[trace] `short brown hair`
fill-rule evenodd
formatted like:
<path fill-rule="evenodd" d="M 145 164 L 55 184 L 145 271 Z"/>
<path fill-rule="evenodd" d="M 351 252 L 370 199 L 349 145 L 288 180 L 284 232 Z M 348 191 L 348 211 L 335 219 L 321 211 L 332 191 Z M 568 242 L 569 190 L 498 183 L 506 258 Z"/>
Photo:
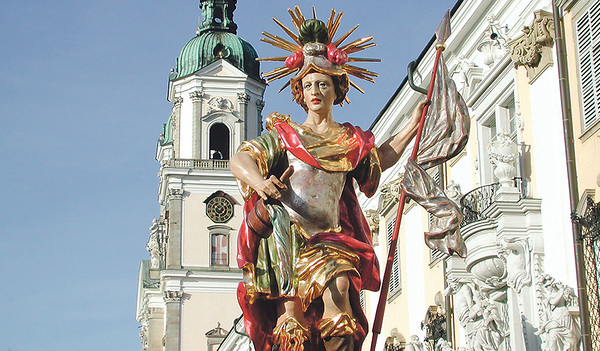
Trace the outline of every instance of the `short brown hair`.
<path fill-rule="evenodd" d="M 341 104 L 345 99 L 346 95 L 349 90 L 349 80 L 346 74 L 341 75 L 329 75 L 331 76 L 336 95 L 336 99 L 334 100 L 334 104 Z M 293 96 L 293 100 L 301 106 L 302 106 L 305 111 L 308 112 L 308 107 L 304 100 L 304 90 L 302 84 L 302 77 L 297 79 L 291 79 L 291 89 Z M 319 72 L 315 70 L 311 70 L 306 73 L 310 73 Z"/>

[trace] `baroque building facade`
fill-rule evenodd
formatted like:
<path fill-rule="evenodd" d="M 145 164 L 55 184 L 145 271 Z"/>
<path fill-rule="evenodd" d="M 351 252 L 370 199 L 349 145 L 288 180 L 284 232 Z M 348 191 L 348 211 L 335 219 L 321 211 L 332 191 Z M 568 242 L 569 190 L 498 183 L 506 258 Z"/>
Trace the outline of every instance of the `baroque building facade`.
<path fill-rule="evenodd" d="M 237 24 L 232 20 L 237 0 L 200 0 L 202 19 L 195 36 L 181 49 L 175 69 L 171 72 L 168 89 L 168 100 L 173 106 L 157 145 L 156 159 L 160 163 L 158 197 L 160 216 L 153 220 L 147 247 L 151 258 L 140 263 L 136 316 L 141 325 L 140 334 L 143 350 L 152 351 L 199 350 L 215 351 L 241 314 L 236 299 L 236 289 L 243 276 L 235 261 L 236 238 L 241 219 L 241 198 L 234 178 L 229 169 L 229 159 L 243 140 L 257 137 L 262 129 L 263 93 L 266 85 L 260 77 L 256 51 L 250 44 L 236 35 Z"/>
<path fill-rule="evenodd" d="M 600 1 L 509 1 L 486 1 L 464 0 L 456 3 L 451 16 L 452 36 L 447 40 L 444 54 L 449 72 L 468 106 L 471 117 L 471 137 L 463 152 L 443 166 L 430 170 L 431 174 L 461 208 L 464 216 L 461 229 L 468 251 L 466 259 L 444 256 L 427 248 L 423 242 L 423 232 L 428 231 L 431 215 L 410 203 L 405 209 L 392 275 L 383 328 L 388 337 L 379 341 L 378 350 L 600 350 L 598 286 L 600 215 L 596 193 L 600 186 L 600 119 L 597 81 L 600 64 L 597 55 L 600 30 Z M 394 223 L 403 165 L 384 172 L 379 191 L 373 198 L 359 197 L 377 239 L 380 262 L 384 262 Z M 413 107 L 424 96 L 412 90 L 406 78 L 371 127 L 378 144 L 400 129 L 407 120 Z M 425 86 L 431 74 L 435 53 L 433 39 L 416 60 L 416 71 Z M 378 294 L 366 294 L 365 304 L 372 318 L 377 302 Z"/>
<path fill-rule="evenodd" d="M 471 117 L 471 138 L 463 152 L 445 165 L 431 170 L 432 176 L 461 207 L 464 217 L 461 228 L 468 250 L 468 258 L 446 257 L 425 247 L 422 237 L 431 220 L 430 215 L 410 203 L 405 209 L 383 325 L 384 331 L 376 350 L 600 350 L 599 268 L 600 264 L 600 213 L 597 193 L 600 189 L 600 89 L 595 85 L 599 78 L 600 0 L 502 0 L 496 1 L 459 0 L 451 12 L 452 33 L 444 53 L 449 71 L 468 106 Z M 174 105 L 158 144 L 157 159 L 161 164 L 159 192 L 160 216 L 152 223 L 148 245 L 150 259 L 141 262 L 137 313 L 144 350 L 246 350 L 250 347 L 235 299 L 235 287 L 242 276 L 232 260 L 241 202 L 226 161 L 241 141 L 260 134 L 263 83 L 245 54 L 254 52 L 237 39 L 232 14 L 236 1 L 200 1 L 204 17 L 197 34 L 182 50 L 169 84 L 169 99 Z M 399 177 L 403 170 L 402 163 L 384 173 L 379 191 L 373 198 L 359 197 L 371 226 L 380 262 L 385 262 L 399 195 Z M 404 80 L 371 127 L 378 144 L 400 129 L 421 97 Z M 432 40 L 417 59 L 416 69 L 425 86 L 433 66 L 434 49 Z M 367 293 L 362 297 L 369 320 L 373 320 L 378 294 Z"/>

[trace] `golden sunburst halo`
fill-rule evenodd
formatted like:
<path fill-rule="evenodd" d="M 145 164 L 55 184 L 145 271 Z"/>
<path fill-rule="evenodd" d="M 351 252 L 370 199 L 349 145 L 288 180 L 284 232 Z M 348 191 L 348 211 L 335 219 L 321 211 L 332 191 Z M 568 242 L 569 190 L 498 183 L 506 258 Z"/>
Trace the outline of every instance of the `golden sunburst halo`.
<path fill-rule="evenodd" d="M 358 24 L 336 39 L 334 39 L 340 26 L 341 20 L 343 13 L 332 9 L 328 20 L 325 22 L 328 36 L 328 42 L 322 44 L 333 45 L 337 50 L 342 51 L 347 55 L 356 53 L 376 45 L 373 41 L 373 36 L 369 36 L 352 41 L 346 44 L 344 42 L 359 26 Z M 285 62 L 294 55 L 301 55 L 304 47 L 298 35 L 275 17 L 273 20 L 291 40 L 291 41 L 264 31 L 261 33 L 265 36 L 259 40 L 284 50 L 292 53 L 292 56 L 282 56 L 258 58 L 256 60 L 263 61 Z M 374 62 L 381 62 L 381 60 L 373 58 L 353 57 L 348 56 L 339 66 L 344 72 L 357 78 L 372 82 L 378 74 L 363 68 L 348 64 L 349 63 Z M 269 83 L 275 80 L 284 78 L 299 71 L 301 67 L 294 66 L 290 67 L 285 64 L 261 75 Z M 299 32 L 302 25 L 307 19 L 302 13 L 298 5 L 292 9 L 288 9 L 291 21 L 295 29 Z M 356 83 L 349 79 L 350 86 L 362 93 L 365 92 Z M 290 85 L 289 81 L 278 91 L 280 92 Z M 316 12 L 313 6 L 312 11 L 313 18 L 316 19 Z"/>

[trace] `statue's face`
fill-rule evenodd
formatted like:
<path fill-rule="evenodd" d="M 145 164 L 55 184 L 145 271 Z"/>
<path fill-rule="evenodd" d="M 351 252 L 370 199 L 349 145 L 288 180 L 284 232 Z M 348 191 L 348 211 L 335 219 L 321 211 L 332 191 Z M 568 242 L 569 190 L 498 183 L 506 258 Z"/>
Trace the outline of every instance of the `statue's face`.
<path fill-rule="evenodd" d="M 329 75 L 318 73 L 308 73 L 302 80 L 302 84 L 304 99 L 309 111 L 320 112 L 325 112 L 331 109 L 336 98 L 335 90 L 332 79 Z"/>

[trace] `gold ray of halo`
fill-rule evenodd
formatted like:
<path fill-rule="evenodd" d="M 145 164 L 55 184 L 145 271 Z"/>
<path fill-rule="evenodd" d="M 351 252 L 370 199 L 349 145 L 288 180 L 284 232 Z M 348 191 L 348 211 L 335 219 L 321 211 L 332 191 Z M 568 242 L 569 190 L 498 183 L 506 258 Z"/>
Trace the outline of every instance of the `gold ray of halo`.
<path fill-rule="evenodd" d="M 332 9 L 330 15 L 329 20 L 328 18 L 327 25 L 326 23 L 328 33 L 331 33 L 331 31 L 333 23 L 334 18 L 336 13 L 335 9 Z"/>
<path fill-rule="evenodd" d="M 361 93 L 363 94 L 365 93 L 363 89 L 361 88 L 355 83 L 351 80 L 349 78 L 349 84 Z"/>
<path fill-rule="evenodd" d="M 360 74 L 353 72 L 347 72 L 347 74 L 352 75 L 360 79 L 362 79 L 368 81 L 372 83 L 375 83 L 375 80 L 373 78 L 364 76 Z"/>
<path fill-rule="evenodd" d="M 301 24 L 305 22 L 306 20 L 304 16 L 301 11 L 301 10 L 297 4 L 294 9 L 295 9 L 296 15 Z"/>
<path fill-rule="evenodd" d="M 354 47 L 353 48 L 344 50 L 347 54 L 349 54 L 361 51 L 371 47 L 377 46 L 377 43 L 373 43 L 370 43 Z"/>
<path fill-rule="evenodd" d="M 297 69 L 288 69 L 288 70 L 277 75 L 269 78 L 265 81 L 268 83 L 275 80 L 280 79 L 297 71 Z"/>
<path fill-rule="evenodd" d="M 294 48 L 288 47 L 277 42 L 269 39 L 267 38 L 260 38 L 260 42 L 261 41 L 265 42 L 274 46 L 291 52 L 293 53 L 297 50 Z"/>
<path fill-rule="evenodd" d="M 299 18 L 297 18 L 295 14 L 292 10 L 288 8 L 288 12 L 291 18 L 293 23 L 297 30 L 299 30 L 302 23 L 303 22 L 300 22 Z"/>
<path fill-rule="evenodd" d="M 353 57 L 349 57 L 348 60 L 348 62 L 381 62 L 381 59 L 369 58 L 363 58 Z"/>
<path fill-rule="evenodd" d="M 346 70 L 347 74 L 352 75 L 358 78 L 374 83 L 376 81 L 371 77 L 363 74 L 363 73 L 351 70 Z"/>
<path fill-rule="evenodd" d="M 331 30 L 329 33 L 330 40 L 334 37 L 340 25 L 340 22 L 343 15 L 343 12 L 339 12 L 336 18 L 333 23 Z"/>
<path fill-rule="evenodd" d="M 270 39 L 280 42 L 286 45 L 295 48 L 299 49 L 303 48 L 299 45 L 296 45 L 278 36 L 263 31 L 262 34 L 266 36 Z"/>
<path fill-rule="evenodd" d="M 345 101 L 348 105 L 349 104 L 352 102 L 350 100 L 347 96 L 344 98 L 344 103 Z M 342 104 L 339 105 L 342 106 Z"/>
<path fill-rule="evenodd" d="M 279 88 L 281 89 L 277 92 L 280 93 L 291 84 L 291 80 L 290 80 L 286 82 L 282 88 Z"/>
<path fill-rule="evenodd" d="M 312 6 L 313 19 L 317 19 L 316 10 L 314 6 Z"/>
<path fill-rule="evenodd" d="M 260 58 L 256 58 L 257 61 L 285 61 L 287 58 L 287 56 L 281 56 L 277 57 L 270 57 Z"/>
<path fill-rule="evenodd" d="M 341 47 L 340 49 L 345 51 L 348 52 L 348 50 L 353 49 L 353 48 L 366 43 L 372 40 L 373 38 L 373 36 L 369 36 L 367 37 L 361 38 L 354 41 Z"/>
<path fill-rule="evenodd" d="M 347 70 L 351 70 L 357 72 L 359 72 L 366 75 L 374 77 L 378 77 L 378 74 L 375 72 L 373 72 L 363 68 L 351 65 L 346 64 L 344 67 Z"/>
<path fill-rule="evenodd" d="M 290 70 L 291 69 L 285 66 L 284 66 L 282 67 L 276 68 L 268 72 L 262 73 L 262 77 L 265 78 L 271 77 L 272 76 L 277 75 L 283 72 L 286 72 Z"/>
<path fill-rule="evenodd" d="M 281 22 L 275 18 L 273 17 L 272 19 L 281 27 L 283 31 L 299 45 L 301 45 L 300 40 L 299 42 L 298 36 L 294 33 Z"/>
<path fill-rule="evenodd" d="M 264 41 L 270 43 L 270 44 L 278 47 L 295 53 L 296 52 L 302 49 L 301 48 L 301 47 L 292 43 L 291 43 L 284 39 L 266 32 L 262 32 L 262 34 L 266 36 L 268 38 L 262 38 L 259 40 Z"/>
<path fill-rule="evenodd" d="M 351 34 L 359 27 L 359 24 L 357 24 L 350 30 L 345 34 L 333 42 L 333 43 L 336 47 L 338 46 Z"/>

